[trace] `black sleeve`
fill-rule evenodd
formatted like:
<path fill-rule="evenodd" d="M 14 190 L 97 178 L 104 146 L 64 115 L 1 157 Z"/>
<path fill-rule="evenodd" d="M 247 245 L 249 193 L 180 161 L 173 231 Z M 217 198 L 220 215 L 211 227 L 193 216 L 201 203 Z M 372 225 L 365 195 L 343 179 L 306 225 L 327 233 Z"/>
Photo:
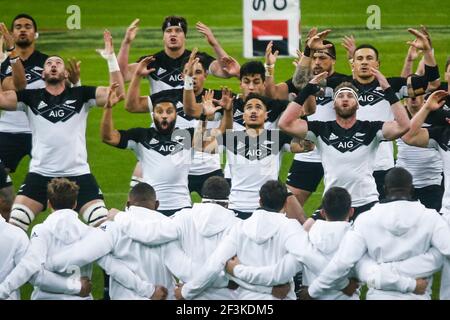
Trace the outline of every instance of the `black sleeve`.
<path fill-rule="evenodd" d="M 318 138 L 320 135 L 320 134 L 323 130 L 323 125 L 324 123 L 320 121 L 307 121 L 308 127 L 308 131 L 310 131 L 316 135 Z"/>
<path fill-rule="evenodd" d="M 448 125 L 447 118 L 450 119 L 450 109 L 448 108 L 440 108 L 440 109 L 433 111 L 430 112 L 425 121 L 425 123 L 432 125 L 439 126 L 443 126 Z M 450 99 L 448 96 L 446 100 L 446 105 L 450 107 Z"/>
<path fill-rule="evenodd" d="M 298 90 L 294 85 L 291 77 L 290 79 L 286 80 L 285 83 L 288 87 L 288 92 L 291 93 L 295 93 L 297 94 L 298 92 Z"/>
<path fill-rule="evenodd" d="M 445 127 L 443 126 L 433 126 L 425 128 L 427 129 L 429 134 L 429 138 L 434 140 L 438 142 L 442 139 L 443 134 Z"/>
<path fill-rule="evenodd" d="M 395 93 L 399 93 L 402 87 L 406 86 L 407 84 L 407 80 L 406 78 L 398 77 L 391 77 L 386 79 L 388 80 L 388 81 Z"/>
<path fill-rule="evenodd" d="M 96 93 L 97 87 L 93 86 L 81 86 L 80 88 L 82 91 L 83 102 L 86 102 L 92 99 L 96 99 Z"/>
<path fill-rule="evenodd" d="M 30 105 L 29 101 L 33 99 L 31 99 L 31 94 L 30 90 L 24 89 L 25 90 L 16 91 L 17 98 L 17 102 L 21 102 L 27 105 Z"/>
<path fill-rule="evenodd" d="M 293 138 L 289 135 L 285 133 L 280 130 L 279 132 L 280 146 L 281 147 L 285 144 L 290 144 Z"/>
<path fill-rule="evenodd" d="M 126 149 L 128 145 L 128 141 L 133 140 L 131 141 L 139 142 L 144 141 L 146 136 L 149 129 L 141 128 L 131 128 L 133 129 L 125 130 L 119 130 L 120 136 L 120 141 L 118 145 L 116 145 L 117 148 Z"/>

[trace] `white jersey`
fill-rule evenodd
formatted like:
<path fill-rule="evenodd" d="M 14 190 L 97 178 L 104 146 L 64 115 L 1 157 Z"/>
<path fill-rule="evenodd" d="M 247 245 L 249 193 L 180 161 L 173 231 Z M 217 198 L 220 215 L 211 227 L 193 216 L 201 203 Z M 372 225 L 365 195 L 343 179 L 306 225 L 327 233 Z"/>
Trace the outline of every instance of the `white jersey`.
<path fill-rule="evenodd" d="M 316 97 L 316 108 L 315 112 L 307 117 L 309 121 L 332 121 L 336 120 L 336 114 L 334 108 L 333 91 L 333 87 L 337 86 L 340 83 L 349 80 L 348 76 L 338 73 L 334 73 L 326 79 L 330 86 L 325 87 L 324 91 L 323 96 Z M 303 153 L 299 153 L 295 154 L 294 159 L 296 161 L 321 163 L 321 157 L 316 147 L 312 151 Z"/>
<path fill-rule="evenodd" d="M 401 139 L 397 139 L 397 143 L 398 149 L 396 166 L 405 168 L 410 172 L 413 178 L 413 184 L 415 188 L 423 188 L 432 185 L 441 185 L 443 169 L 443 165 L 441 157 L 438 151 L 434 149 L 411 146 L 405 143 Z"/>
<path fill-rule="evenodd" d="M 271 212 L 260 209 L 254 212 L 250 218 L 236 224 L 222 241 L 214 252 L 209 258 L 204 267 L 195 277 L 192 281 L 184 285 L 182 289 L 182 295 L 187 299 L 191 299 L 203 291 L 213 280 L 215 275 L 224 269 L 227 260 L 237 255 L 242 264 L 247 265 L 269 266 L 274 264 L 279 260 L 288 252 L 287 245 L 292 235 L 303 231 L 300 225 L 296 220 L 286 218 L 286 216 L 277 212 Z M 239 299 L 252 300 L 272 300 L 277 299 L 269 293 L 257 292 L 240 287 L 237 291 Z M 301 270 L 301 265 L 295 261 L 289 267 L 288 273 L 294 275 L 296 271 Z M 291 280 L 291 289 L 286 299 L 295 299 L 294 286 Z"/>
<path fill-rule="evenodd" d="M 229 232 L 232 227 L 240 220 L 234 216 L 234 212 L 216 204 L 210 203 L 195 203 L 192 208 L 182 210 L 173 215 L 170 220 L 148 221 L 139 220 L 135 217 L 126 213 L 120 213 L 116 215 L 115 222 L 125 234 L 134 240 L 147 245 L 155 245 L 172 241 L 179 243 L 181 248 L 188 258 L 178 262 L 181 272 L 177 272 L 173 274 L 184 283 L 191 281 L 198 271 L 202 269 L 204 263 L 216 248 L 220 242 Z M 228 279 L 222 271 L 221 275 L 212 287 L 207 289 L 195 298 L 199 300 L 237 299 L 233 290 L 226 288 L 228 284 Z"/>
<path fill-rule="evenodd" d="M 29 119 L 32 132 L 32 157 L 29 171 L 48 177 L 58 177 L 77 176 L 91 173 L 87 160 L 86 137 L 86 128 L 88 113 L 91 107 L 96 105 L 95 95 L 96 87 L 82 87 L 67 88 L 58 96 L 51 95 L 46 89 L 26 90 L 17 92 L 18 105 L 17 110 L 24 111 Z"/>
<path fill-rule="evenodd" d="M 196 119 L 185 114 L 183 103 L 183 89 L 174 89 L 172 90 L 165 90 L 149 96 L 148 101 L 150 113 L 153 109 L 153 100 L 159 101 L 160 97 L 169 97 L 175 104 L 177 115 L 175 126 L 180 129 L 197 128 L 199 121 Z M 189 172 L 189 175 L 204 175 L 221 169 L 221 164 L 220 153 L 211 153 L 194 150 L 193 156 Z M 220 120 L 207 120 L 207 129 L 211 129 L 219 127 L 220 123 Z M 222 91 L 214 90 L 214 99 L 220 100 Z M 207 90 L 205 88 L 202 93 L 196 97 L 197 102 L 200 103 L 202 97 Z M 154 127 L 154 121 L 151 126 Z"/>
<path fill-rule="evenodd" d="M 193 150 L 192 146 L 193 128 L 185 129 L 175 129 L 173 133 L 168 135 L 161 134 L 154 128 L 135 128 L 124 131 L 120 130 L 121 138 L 118 148 L 125 148 L 132 149 L 141 163 L 143 172 L 143 180 L 155 189 L 160 204 L 159 210 L 173 210 L 191 206 L 191 201 L 188 186 L 188 175 L 192 157 Z"/>
<path fill-rule="evenodd" d="M 258 137 L 253 138 L 248 135 L 247 131 L 240 131 L 230 130 L 225 133 L 222 138 L 222 143 L 226 149 L 227 161 L 230 167 L 232 179 L 232 185 L 229 199 L 230 203 L 229 208 L 245 212 L 252 212 L 258 208 L 259 204 L 259 191 L 262 185 L 269 180 L 277 180 L 278 178 L 282 150 L 289 150 L 289 144 L 292 138 L 279 130 L 263 130 Z"/>
<path fill-rule="evenodd" d="M 147 246 L 128 237 L 115 222 L 107 221 L 98 228 L 104 232 L 94 233 L 92 237 L 86 238 L 66 250 L 55 255 L 49 261 L 52 268 L 59 271 L 66 270 L 73 265 L 80 267 L 97 259 L 99 264 L 110 276 L 110 296 L 112 300 L 148 299 L 153 295 L 156 285 L 161 285 L 168 289 L 168 299 L 174 299 L 173 293 L 175 282 L 169 269 L 173 268 L 177 271 L 185 261 L 182 251 L 173 244 Z M 126 213 L 121 213 L 143 223 L 166 221 L 170 219 L 158 212 L 141 207 L 131 206 Z M 118 265 L 117 261 L 122 262 L 122 266 Z M 135 274 L 130 276 L 130 271 Z"/>
<path fill-rule="evenodd" d="M 380 121 L 384 122 L 394 120 L 394 115 L 391 109 L 390 103 L 384 98 L 384 92 L 377 80 L 375 80 L 368 84 L 362 84 L 355 80 L 352 82 L 358 89 L 358 97 L 359 107 L 357 111 L 357 119 L 363 121 Z M 377 152 L 374 164 L 374 171 L 384 171 L 394 167 L 394 156 L 393 141 L 386 141 L 381 143 Z M 393 89 L 400 98 L 407 96 L 406 91 L 406 78 L 388 78 L 388 81 Z"/>
<path fill-rule="evenodd" d="M 382 132 L 383 122 L 375 121 L 359 121 L 359 119 L 351 129 L 344 129 L 335 122 L 322 122 L 316 121 L 308 122 L 308 131 L 306 138 L 314 143 L 320 154 L 324 171 L 324 175 L 325 193 L 330 187 L 337 186 L 345 188 L 351 195 L 353 207 L 359 207 L 378 200 L 378 194 L 375 181 L 372 174 L 374 166 L 375 156 L 380 143 L 384 138 Z"/>
<path fill-rule="evenodd" d="M 445 188 L 444 195 L 442 201 L 442 205 L 441 212 L 443 215 L 448 217 L 447 220 L 450 224 L 450 126 L 441 126 L 431 127 L 427 128 L 429 135 L 429 147 L 434 149 L 438 151 L 441 157 L 443 163 L 444 173 L 444 180 Z"/>
<path fill-rule="evenodd" d="M 47 261 L 48 257 L 57 253 L 67 246 L 79 240 L 88 234 L 93 229 L 82 222 L 78 218 L 78 213 L 72 210 L 65 209 L 53 212 L 42 224 L 38 224 L 32 229 L 31 236 L 31 241 L 28 250 L 19 263 L 14 269 L 6 278 L 0 286 L 0 295 L 5 292 L 10 292 L 15 290 L 32 278 L 33 275 L 38 275 L 41 271 L 43 266 Z M 49 288 L 48 283 L 41 279 L 34 288 L 31 299 L 36 300 L 92 300 L 91 294 L 85 298 L 78 296 L 81 287 L 68 287 L 67 291 L 60 293 L 55 293 L 60 291 L 53 288 Z M 91 279 L 92 271 L 92 265 L 87 265 L 80 269 L 76 281 L 81 276 L 85 276 Z M 61 276 L 69 277 L 71 273 L 68 273 Z M 66 284 L 70 281 L 65 281 Z"/>
<path fill-rule="evenodd" d="M 0 262 L 1 260 L 0 269 L 0 284 L 4 281 L 7 275 L 17 266 L 27 250 L 29 244 L 29 240 L 24 232 L 20 229 L 6 222 L 4 218 L 0 214 Z M 18 289 L 10 294 L 7 300 L 20 300 L 20 293 Z"/>
<path fill-rule="evenodd" d="M 48 57 L 47 55 L 35 50 L 28 59 L 22 62 L 24 68 L 26 80 L 27 82 L 26 89 L 39 89 L 45 87 L 45 83 L 42 78 L 42 74 L 45 61 Z M 15 111 L 0 111 L 0 132 L 15 133 L 31 133 L 29 122 L 25 114 Z M 0 78 L 2 81 L 6 77 L 12 76 L 12 69 L 9 57 L 3 62 L 1 63 L 0 74 Z"/>
<path fill-rule="evenodd" d="M 427 252 L 432 246 L 439 250 L 442 255 L 450 255 L 450 227 L 435 210 L 427 209 L 417 201 L 398 200 L 389 202 L 376 204 L 372 209 L 361 214 L 355 221 L 353 230 L 349 231 L 346 235 L 334 257 L 318 278 L 313 281 L 308 290 L 312 297 L 318 296 L 344 274 L 362 258 L 367 251 L 368 256 L 378 263 L 383 263 L 404 260 Z M 430 281 L 429 291 L 424 295 L 416 295 L 412 293 L 386 292 L 380 292 L 374 289 L 370 289 L 367 296 L 368 300 L 372 295 L 378 299 L 380 294 L 384 294 L 385 299 L 430 299 L 431 287 Z"/>

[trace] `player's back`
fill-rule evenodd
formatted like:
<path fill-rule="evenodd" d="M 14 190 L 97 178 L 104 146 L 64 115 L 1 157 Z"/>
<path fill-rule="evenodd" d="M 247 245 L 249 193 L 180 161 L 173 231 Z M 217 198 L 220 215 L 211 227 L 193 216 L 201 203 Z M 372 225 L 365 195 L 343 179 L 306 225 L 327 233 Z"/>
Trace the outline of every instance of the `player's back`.
<path fill-rule="evenodd" d="M 174 279 L 165 264 L 165 245 L 145 245 L 139 242 L 133 240 L 127 236 L 112 222 L 107 222 L 105 227 L 113 229 L 109 231 L 116 233 L 117 237 L 115 243 L 112 253 L 115 258 L 119 259 L 131 269 L 138 277 L 155 285 L 162 285 L 168 289 L 168 299 L 173 299 L 173 295 L 175 283 Z M 110 281 L 110 295 L 111 299 L 141 299 L 146 298 L 139 296 L 134 292 L 126 288 L 116 281 L 111 276 Z M 163 219 L 170 219 L 165 216 L 155 211 L 146 209 L 141 207 L 134 207 L 126 214 L 132 214 L 137 219 L 144 221 L 157 221 Z"/>
<path fill-rule="evenodd" d="M 1 284 L 6 277 L 14 268 L 18 264 L 25 253 L 28 247 L 29 241 L 25 233 L 20 229 L 6 222 L 4 218 L 0 214 L 0 282 Z M 17 291 L 10 295 L 9 299 L 13 300 L 20 299 L 20 293 L 21 292 Z"/>
<path fill-rule="evenodd" d="M 62 210 L 58 210 L 49 215 L 45 221 L 41 224 L 36 225 L 31 232 L 31 241 L 39 241 L 44 249 L 36 251 L 43 254 L 38 258 L 43 263 L 50 257 L 67 249 L 67 246 L 74 244 L 94 230 L 82 222 L 78 217 L 78 213 L 72 210 L 66 209 Z M 42 290 L 39 286 L 35 286 L 31 298 L 33 300 L 92 300 L 92 295 L 84 298 L 77 295 L 65 294 L 60 294 Z M 78 277 L 92 277 L 92 264 L 79 268 L 77 267 L 61 275 L 68 277 L 73 273 Z"/>
<path fill-rule="evenodd" d="M 251 217 L 236 226 L 236 233 L 238 237 L 236 243 L 238 243 L 237 254 L 242 264 L 254 266 L 267 266 L 276 264 L 287 253 L 286 244 L 293 233 L 302 232 L 301 226 L 295 219 L 289 219 L 282 213 L 266 211 L 258 208 Z M 262 300 L 269 300 L 276 299 L 270 294 L 250 291 L 241 287 L 238 290 L 239 298 L 253 300 L 257 299 Z M 290 291 L 286 299 L 295 299 L 294 286 L 292 281 Z"/>

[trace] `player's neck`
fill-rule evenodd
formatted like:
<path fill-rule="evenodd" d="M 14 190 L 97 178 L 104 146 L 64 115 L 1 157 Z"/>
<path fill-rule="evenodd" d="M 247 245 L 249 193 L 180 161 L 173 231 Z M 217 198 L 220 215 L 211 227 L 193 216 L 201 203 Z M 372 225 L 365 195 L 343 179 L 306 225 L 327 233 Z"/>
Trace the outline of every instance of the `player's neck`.
<path fill-rule="evenodd" d="M 356 113 L 355 115 L 349 118 L 344 118 L 337 116 L 336 119 L 337 124 L 341 127 L 345 129 L 349 129 L 352 127 L 353 127 L 357 120 L 356 119 Z"/>
<path fill-rule="evenodd" d="M 17 46 L 17 48 L 19 55 L 22 60 L 26 60 L 32 55 L 35 50 L 35 46 L 34 43 L 29 46 L 25 47 L 21 47 Z"/>
<path fill-rule="evenodd" d="M 173 59 L 177 59 L 178 58 L 183 54 L 185 50 L 185 46 L 183 46 L 176 50 L 171 50 L 167 48 L 164 49 L 166 55 Z"/>
<path fill-rule="evenodd" d="M 264 130 L 264 128 L 262 125 L 261 127 L 255 128 L 246 127 L 246 131 L 249 136 L 252 137 L 256 137 L 260 135 Z"/>
<path fill-rule="evenodd" d="M 416 109 L 409 106 L 406 106 L 406 107 L 408 111 L 411 115 L 413 117 L 419 110 Z"/>
<path fill-rule="evenodd" d="M 61 82 L 56 84 L 52 84 L 46 83 L 46 88 L 45 86 L 46 91 L 50 93 L 51 95 L 56 96 L 60 95 L 65 89 L 65 81 L 63 81 Z"/>
<path fill-rule="evenodd" d="M 360 78 L 362 77 L 355 76 L 356 81 L 360 83 L 361 84 L 368 84 L 374 81 L 375 79 L 375 77 L 374 76 L 367 78 Z"/>

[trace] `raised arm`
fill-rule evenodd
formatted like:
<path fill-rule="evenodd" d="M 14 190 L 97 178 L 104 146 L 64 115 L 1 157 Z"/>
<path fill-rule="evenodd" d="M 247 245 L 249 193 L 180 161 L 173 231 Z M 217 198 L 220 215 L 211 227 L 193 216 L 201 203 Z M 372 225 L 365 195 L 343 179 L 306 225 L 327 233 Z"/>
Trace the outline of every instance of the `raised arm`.
<path fill-rule="evenodd" d="M 317 85 L 321 80 L 326 78 L 328 74 L 326 71 L 320 74 L 315 76 L 301 91 L 294 101 L 290 102 L 287 108 L 280 118 L 279 123 L 280 128 L 285 132 L 292 136 L 299 138 L 304 139 L 308 131 L 308 126 L 307 121 L 298 118 L 306 114 L 305 110 L 303 106 L 306 100 L 311 97 L 311 98 L 315 99 L 314 94 L 320 89 Z"/>
<path fill-rule="evenodd" d="M 184 79 L 183 100 L 183 105 L 184 111 L 187 115 L 198 119 L 203 113 L 203 107 L 201 103 L 197 103 L 194 90 L 193 78 L 194 74 L 194 65 L 200 60 L 197 58 L 195 58 L 197 53 L 197 48 L 193 48 L 188 61 L 184 67 L 183 72 Z"/>
<path fill-rule="evenodd" d="M 349 35 L 351 36 L 344 36 L 344 37 L 341 44 L 345 49 L 347 53 L 347 60 L 348 62 L 353 76 L 353 60 L 354 54 L 356 50 L 356 41 L 353 35 Z"/>
<path fill-rule="evenodd" d="M 405 108 L 399 100 L 394 91 L 387 80 L 381 72 L 377 69 L 371 68 L 372 73 L 378 81 L 380 85 L 384 92 L 384 98 L 390 103 L 392 112 L 394 115 L 394 120 L 385 122 L 382 128 L 383 137 L 388 140 L 392 140 L 396 139 L 400 137 L 409 130 L 410 121 Z"/>
<path fill-rule="evenodd" d="M 140 84 L 141 78 L 146 76 L 155 70 L 154 68 L 147 69 L 150 62 L 156 60 L 151 56 L 145 58 L 138 63 L 135 71 L 131 80 L 128 90 L 125 103 L 125 109 L 130 112 L 135 113 L 146 113 L 151 112 L 149 102 L 149 96 L 140 96 Z"/>
<path fill-rule="evenodd" d="M 427 147 L 429 142 L 429 135 L 428 130 L 422 127 L 430 111 L 437 110 L 445 103 L 445 99 L 449 93 L 443 90 L 439 90 L 432 93 L 418 112 L 414 116 L 411 120 L 410 130 L 401 138 L 406 143 L 414 146 L 423 147 Z"/>
<path fill-rule="evenodd" d="M 129 56 L 129 52 L 132 42 L 135 38 L 138 30 L 140 19 L 135 19 L 130 25 L 127 29 L 118 54 L 118 62 L 124 81 L 130 81 L 137 65 L 137 63 L 128 64 Z"/>
<path fill-rule="evenodd" d="M 116 89 L 118 86 L 118 84 L 114 84 L 108 88 L 108 96 L 103 110 L 103 114 L 101 122 L 101 133 L 102 141 L 107 144 L 111 145 L 116 146 L 120 143 L 121 136 L 119 131 L 114 128 L 112 113 L 112 107 L 120 101 L 122 97 L 117 95 Z"/>
<path fill-rule="evenodd" d="M 419 56 L 419 54 L 418 49 L 413 46 L 410 46 L 408 50 L 407 57 L 406 55 L 401 75 L 401 77 L 406 78 L 413 74 L 413 66 L 414 62 Z"/>
<path fill-rule="evenodd" d="M 112 38 L 111 34 L 108 30 L 104 30 L 104 38 L 105 48 L 97 50 L 100 54 L 108 63 L 110 85 L 117 83 L 116 92 L 118 97 L 123 97 L 125 93 L 124 84 L 123 78 L 120 70 L 114 50 Z M 108 87 L 97 87 L 96 94 L 96 102 L 97 106 L 103 106 L 106 104 L 108 97 Z"/>
<path fill-rule="evenodd" d="M 206 25 L 200 22 L 197 22 L 196 27 L 197 31 L 203 35 L 204 35 L 209 44 L 215 52 L 216 56 L 216 60 L 212 62 L 209 69 L 212 74 L 217 77 L 226 78 L 235 77 L 239 77 L 239 73 L 234 72 L 230 73 L 231 70 L 235 71 L 237 68 L 231 69 L 227 68 L 227 62 L 223 59 L 229 56 L 228 55 L 215 37 L 211 29 Z"/>
<path fill-rule="evenodd" d="M 422 27 L 421 31 L 414 29 L 410 28 L 407 30 L 417 38 L 413 41 L 409 41 L 406 43 L 423 52 L 423 56 L 425 68 L 425 74 L 419 78 L 425 79 L 421 82 L 425 82 L 429 83 L 425 87 L 426 90 L 429 91 L 437 89 L 440 85 L 440 79 L 438 67 L 434 55 L 429 35 L 425 27 Z M 415 96 L 415 92 L 409 92 L 412 90 L 409 90 L 408 94 L 413 97 Z M 415 88 L 413 83 L 413 91 L 422 88 Z M 408 78 L 408 82 L 413 80 L 410 78 Z M 420 91 L 423 93 L 423 90 Z"/>
<path fill-rule="evenodd" d="M 219 139 L 221 139 L 226 130 L 231 130 L 233 127 L 233 97 L 231 91 L 225 87 L 222 90 L 221 100 L 217 100 L 213 99 L 213 91 L 208 91 L 202 98 L 202 108 L 203 106 L 202 116 L 194 133 L 193 145 L 196 150 L 211 153 L 218 153 Z M 220 109 L 224 109 L 224 113 L 220 123 L 219 127 L 210 130 L 206 130 L 207 118 L 214 115 L 213 114 Z"/>
<path fill-rule="evenodd" d="M 0 91 L 0 109 L 11 111 L 13 111 L 17 109 L 17 105 L 18 101 L 16 92 L 12 90 L 9 90 L 5 91 Z"/>
<path fill-rule="evenodd" d="M 10 59 L 10 64 L 12 69 L 11 76 L 3 79 L 2 84 L 2 90 L 15 90 L 17 91 L 25 89 L 27 85 L 27 79 L 26 81 L 25 71 L 13 38 L 4 23 L 0 23 L 0 32 L 3 36 L 8 54 Z"/>

